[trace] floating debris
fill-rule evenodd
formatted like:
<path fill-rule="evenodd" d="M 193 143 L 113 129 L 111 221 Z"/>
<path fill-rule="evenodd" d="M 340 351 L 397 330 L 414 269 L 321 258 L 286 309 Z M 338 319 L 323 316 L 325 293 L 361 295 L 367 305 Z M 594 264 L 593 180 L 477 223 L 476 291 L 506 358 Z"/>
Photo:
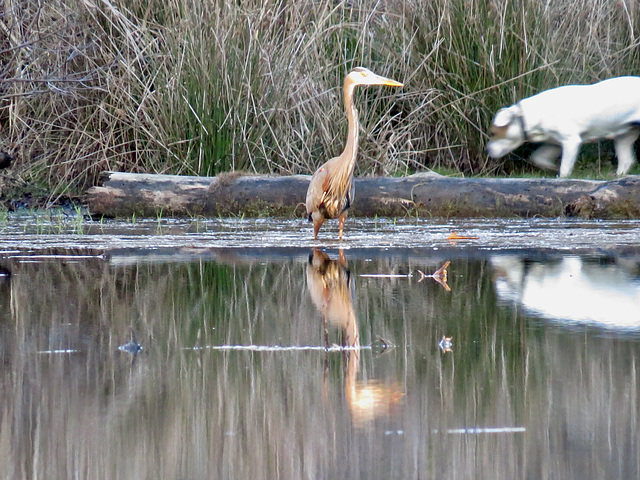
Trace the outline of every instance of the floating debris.
<path fill-rule="evenodd" d="M 36 352 L 39 354 L 60 354 L 79 353 L 80 351 L 81 350 L 69 349 L 59 349 L 55 350 L 46 350 Z"/>
<path fill-rule="evenodd" d="M 411 278 L 413 274 L 360 274 L 361 277 L 380 278 Z"/>
<path fill-rule="evenodd" d="M 287 351 L 312 351 L 335 352 L 340 352 L 358 350 L 369 350 L 373 349 L 370 345 L 366 346 L 342 346 L 333 344 L 333 345 L 328 347 L 322 346 L 286 346 L 250 345 L 212 345 L 196 347 L 187 347 L 183 350 L 206 350 L 241 351 L 272 352 Z"/>
<path fill-rule="evenodd" d="M 131 335 L 131 341 L 125 344 L 118 347 L 118 350 L 120 350 L 135 356 L 144 349 L 137 341 L 135 333 L 132 328 Z"/>
<path fill-rule="evenodd" d="M 447 282 L 448 274 L 447 270 L 451 262 L 447 260 L 441 267 L 432 274 L 426 274 L 420 270 L 416 270 L 420 275 L 419 283 L 425 278 L 431 278 L 444 287 L 447 292 L 451 291 L 451 288 L 449 287 Z"/>
<path fill-rule="evenodd" d="M 120 350 L 133 355 L 137 355 L 139 352 L 143 350 L 143 347 L 138 343 L 134 340 L 131 341 L 118 347 L 118 350 Z"/>
<path fill-rule="evenodd" d="M 395 347 L 395 345 L 389 341 L 378 335 L 377 338 L 377 339 L 381 344 L 383 350 L 385 350 L 388 348 Z"/>
<path fill-rule="evenodd" d="M 476 240 L 480 237 L 470 236 L 464 236 L 458 235 L 457 231 L 453 231 L 447 238 L 448 241 L 465 240 Z"/>
<path fill-rule="evenodd" d="M 446 353 L 453 352 L 452 347 L 452 337 L 449 337 L 443 336 L 438 345 L 443 353 Z"/>
<path fill-rule="evenodd" d="M 491 427 L 487 428 L 470 428 L 450 429 L 445 432 L 452 434 L 471 434 L 494 433 L 513 433 L 526 432 L 526 427 Z"/>
<path fill-rule="evenodd" d="M 379 356 L 383 355 L 387 353 L 392 349 L 397 346 L 389 340 L 382 337 L 378 335 L 376 339 L 371 343 L 371 349 L 375 356 Z"/>

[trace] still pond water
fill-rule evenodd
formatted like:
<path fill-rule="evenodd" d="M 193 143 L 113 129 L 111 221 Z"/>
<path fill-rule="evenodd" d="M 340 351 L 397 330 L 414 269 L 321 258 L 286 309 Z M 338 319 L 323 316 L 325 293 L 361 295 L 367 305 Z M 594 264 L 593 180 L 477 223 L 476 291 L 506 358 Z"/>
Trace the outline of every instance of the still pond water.
<path fill-rule="evenodd" d="M 244 479 L 365 478 L 393 479 L 640 478 L 640 415 L 638 362 L 640 358 L 640 222 L 373 220 L 348 220 L 344 242 L 311 240 L 311 226 L 299 220 L 165 220 L 94 223 L 61 217 L 12 217 L 0 224 L 0 398 L 1 478 L 172 479 Z M 336 238 L 335 228 L 329 224 L 320 237 Z M 448 262 L 447 275 L 430 276 Z M 454 230 L 467 239 L 446 240 Z"/>

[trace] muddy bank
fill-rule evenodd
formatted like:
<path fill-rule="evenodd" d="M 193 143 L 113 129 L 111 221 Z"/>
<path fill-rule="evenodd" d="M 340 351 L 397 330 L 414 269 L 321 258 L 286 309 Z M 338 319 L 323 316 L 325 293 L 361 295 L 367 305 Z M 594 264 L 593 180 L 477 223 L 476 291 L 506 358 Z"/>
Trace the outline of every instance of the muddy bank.
<path fill-rule="evenodd" d="M 555 217 L 564 215 L 586 218 L 640 218 L 640 176 L 629 176 L 609 181 L 566 179 L 474 178 L 464 179 L 424 173 L 399 178 L 385 177 L 355 178 L 356 198 L 350 212 L 351 216 L 481 217 Z M 276 176 L 225 174 L 215 177 L 202 177 L 105 172 L 101 185 L 88 189 L 85 199 L 91 213 L 100 216 L 118 217 L 139 216 L 273 216 L 300 217 L 305 215 L 304 202 L 310 175 Z"/>

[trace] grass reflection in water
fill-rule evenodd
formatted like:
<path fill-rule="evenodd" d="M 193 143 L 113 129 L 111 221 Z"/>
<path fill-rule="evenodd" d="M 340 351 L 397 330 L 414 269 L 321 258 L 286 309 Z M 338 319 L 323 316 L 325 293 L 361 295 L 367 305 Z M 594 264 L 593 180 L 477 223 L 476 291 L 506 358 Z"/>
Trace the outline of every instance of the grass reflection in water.
<path fill-rule="evenodd" d="M 113 258 L 42 258 L 35 262 L 5 258 L 1 266 L 11 273 L 0 285 L 0 344 L 3 357 L 0 439 L 7 453 L 0 462 L 0 475 L 16 478 L 43 476 L 64 478 L 73 470 L 94 478 L 166 477 L 281 478 L 361 476 L 371 478 L 506 478 L 539 477 L 552 469 L 562 477 L 604 471 L 608 477 L 637 477 L 638 421 L 637 335 L 632 331 L 583 321 L 547 318 L 524 301 L 540 278 L 562 278 L 563 258 L 520 258 L 506 263 L 490 257 L 452 259 L 448 271 L 448 291 L 435 281 L 421 281 L 417 271 L 435 272 L 446 260 L 434 253 L 387 253 L 364 259 L 349 251 L 313 250 L 275 259 L 231 249 L 214 259 L 116 266 Z M 569 266 L 589 279 L 625 280 L 630 289 L 637 284 L 638 262 L 627 259 L 578 258 L 583 264 L 577 271 L 572 258 Z M 117 349 L 133 337 L 143 348 L 135 357 Z M 444 336 L 454 338 L 453 352 L 443 353 L 438 344 Z M 265 349 L 217 349 L 224 346 L 261 346 Z M 504 296 L 506 277 L 512 294 Z M 37 351 L 64 352 L 38 356 Z M 362 276 L 370 274 L 399 275 L 392 277 Z"/>

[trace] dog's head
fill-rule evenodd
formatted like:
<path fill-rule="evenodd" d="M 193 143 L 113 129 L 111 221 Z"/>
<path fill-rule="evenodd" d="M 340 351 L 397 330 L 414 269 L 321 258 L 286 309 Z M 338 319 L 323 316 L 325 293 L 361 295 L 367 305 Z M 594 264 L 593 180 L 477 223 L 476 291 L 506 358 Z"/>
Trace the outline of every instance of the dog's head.
<path fill-rule="evenodd" d="M 516 104 L 509 107 L 500 109 L 496 114 L 492 122 L 491 131 L 491 138 L 487 146 L 488 155 L 493 158 L 499 158 L 514 150 L 527 141 L 524 129 L 524 123 L 520 107 Z"/>

